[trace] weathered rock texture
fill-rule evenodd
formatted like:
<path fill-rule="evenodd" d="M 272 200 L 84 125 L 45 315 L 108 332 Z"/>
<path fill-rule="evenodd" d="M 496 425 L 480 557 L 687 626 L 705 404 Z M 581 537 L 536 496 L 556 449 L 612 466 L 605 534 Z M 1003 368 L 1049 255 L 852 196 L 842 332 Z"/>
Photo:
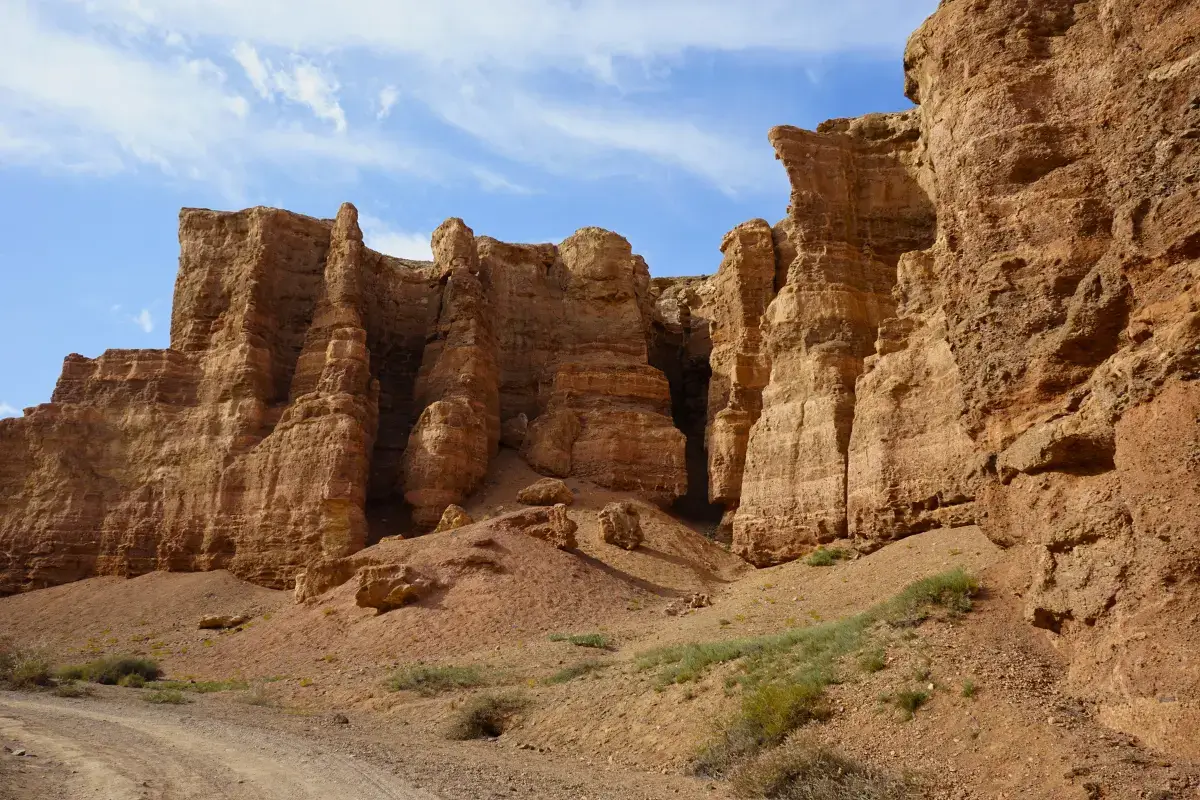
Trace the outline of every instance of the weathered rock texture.
<path fill-rule="evenodd" d="M 528 505 L 546 506 L 559 504 L 570 505 L 574 503 L 574 496 L 570 489 L 563 481 L 553 478 L 544 478 L 519 491 L 517 497 L 518 502 Z"/>
<path fill-rule="evenodd" d="M 648 269 L 623 238 L 600 229 L 585 228 L 561 245 L 509 245 L 475 235 L 461 220 L 449 219 L 433 234 L 434 263 L 406 262 L 364 248 L 354 207 L 345 205 L 334 220 L 319 220 L 262 207 L 232 214 L 185 209 L 180 224 L 181 255 L 168 351 L 109 351 L 96 359 L 68 356 L 52 401 L 0 426 L 0 592 L 22 591 L 99 574 L 135 575 L 157 569 L 197 570 L 224 568 L 265 586 L 288 587 L 309 564 L 336 564 L 382 536 L 430 529 L 478 487 L 498 446 L 505 419 L 509 444 L 523 448 L 533 465 L 551 474 L 576 475 L 664 503 L 685 492 L 684 435 L 671 424 L 668 380 L 647 362 L 651 309 Z"/>
<path fill-rule="evenodd" d="M 607 504 L 598 514 L 601 530 L 601 536 L 604 541 L 627 550 L 634 550 L 641 544 L 644 538 L 640 522 L 640 516 L 636 505 L 627 500 Z"/>
<path fill-rule="evenodd" d="M 920 132 L 915 112 L 827 123 L 816 133 L 785 127 L 772 129 L 770 137 L 793 185 L 788 217 L 773 230 L 778 293 L 767 308 L 760 325 L 771 375 L 761 394 L 762 410 L 747 443 L 739 509 L 733 521 L 734 550 L 758 565 L 793 559 L 814 545 L 846 534 L 847 463 L 855 410 L 855 384 L 873 350 L 880 322 L 896 313 L 892 293 L 900 254 L 931 245 L 936 225 L 932 203 L 913 177 Z M 744 235 L 761 251 L 767 250 L 758 225 L 733 233 L 739 249 Z"/>

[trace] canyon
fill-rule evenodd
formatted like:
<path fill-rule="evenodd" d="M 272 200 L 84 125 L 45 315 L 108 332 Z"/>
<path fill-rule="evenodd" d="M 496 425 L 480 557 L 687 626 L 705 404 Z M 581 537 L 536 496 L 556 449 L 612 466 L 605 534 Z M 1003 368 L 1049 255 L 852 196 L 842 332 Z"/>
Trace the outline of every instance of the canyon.
<path fill-rule="evenodd" d="M 815 132 L 777 126 L 768 135 L 792 188 L 785 218 L 742 222 L 722 239 L 719 268 L 708 278 L 657 278 L 620 234 L 586 226 L 559 244 L 504 244 L 450 218 L 433 235 L 433 262 L 399 260 L 367 249 L 352 204 L 325 221 L 266 207 L 234 212 L 183 209 L 169 350 L 110 350 L 95 359 L 69 355 L 51 401 L 0 423 L 0 594 L 16 594 L 97 576 L 223 570 L 259 586 L 291 589 L 303 573 L 349 563 L 384 539 L 427 535 L 449 507 L 470 499 L 509 449 L 541 475 L 585 480 L 690 519 L 757 568 L 791 562 L 835 541 L 866 555 L 916 533 L 977 525 L 1015 564 L 1005 579 L 1026 620 L 1067 652 L 1071 690 L 1101 705 L 1104 722 L 1167 749 L 1196 755 L 1186 733 L 1200 721 L 1200 706 L 1160 699 L 1200 697 L 1200 90 L 1200 6 L 1180 1 L 949 0 L 911 37 L 903 63 L 912 110 L 825 122 Z"/>

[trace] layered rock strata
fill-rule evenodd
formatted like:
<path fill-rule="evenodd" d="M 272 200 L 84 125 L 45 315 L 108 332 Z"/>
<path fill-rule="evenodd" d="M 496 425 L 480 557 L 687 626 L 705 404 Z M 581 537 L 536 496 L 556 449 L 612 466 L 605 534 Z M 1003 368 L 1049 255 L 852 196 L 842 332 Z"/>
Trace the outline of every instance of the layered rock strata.
<path fill-rule="evenodd" d="M 846 535 L 847 462 L 855 411 L 855 384 L 873 350 L 880 322 L 895 314 L 892 293 L 900 254 L 930 245 L 936 224 L 931 201 L 913 177 L 920 132 L 917 116 L 911 112 L 827 123 L 816 133 L 785 127 L 772 129 L 770 138 L 793 186 L 788 217 L 774 228 L 777 293 L 760 321 L 771 375 L 761 394 L 762 412 L 748 435 L 739 509 L 733 521 L 734 550 L 754 563 L 762 565 L 793 559 L 817 543 Z"/>

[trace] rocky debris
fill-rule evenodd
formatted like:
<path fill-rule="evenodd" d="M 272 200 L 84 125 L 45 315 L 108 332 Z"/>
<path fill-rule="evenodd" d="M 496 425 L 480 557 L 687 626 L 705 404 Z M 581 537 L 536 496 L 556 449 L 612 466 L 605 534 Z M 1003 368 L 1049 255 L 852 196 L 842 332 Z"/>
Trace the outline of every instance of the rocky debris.
<path fill-rule="evenodd" d="M 330 717 L 331 724 L 340 725 L 349 725 L 351 720 L 343 713 L 337 712 Z"/>
<path fill-rule="evenodd" d="M 501 444 L 515 450 L 522 450 L 528 431 L 529 424 L 527 414 L 521 413 L 504 421 L 501 427 Z"/>
<path fill-rule="evenodd" d="M 376 609 L 381 614 L 419 601 L 433 591 L 445 587 L 437 580 L 428 578 L 406 564 L 387 564 L 363 567 L 358 573 L 358 589 L 355 596 L 355 603 L 360 607 Z"/>
<path fill-rule="evenodd" d="M 559 504 L 570 505 L 574 503 L 574 496 L 570 489 L 563 481 L 553 478 L 544 478 L 519 491 L 516 499 L 525 505 L 548 506 Z"/>
<path fill-rule="evenodd" d="M 359 566 L 354 558 L 343 558 L 311 563 L 296 576 L 294 587 L 295 602 L 300 603 L 319 596 L 330 590 L 347 582 L 353 577 Z"/>
<path fill-rule="evenodd" d="M 240 614 L 238 615 L 208 615 L 201 617 L 198 623 L 198 628 L 204 630 L 214 630 L 235 628 L 243 625 L 251 619 L 248 615 Z"/>
<path fill-rule="evenodd" d="M 504 515 L 489 521 L 503 531 L 518 532 L 542 540 L 561 550 L 571 550 L 577 546 L 575 535 L 578 525 L 568 516 L 567 508 L 563 503 L 552 506 L 532 508 Z"/>
<path fill-rule="evenodd" d="M 712 605 L 711 599 L 708 594 L 700 593 L 692 593 L 690 596 L 678 598 L 670 603 L 665 609 L 665 613 L 670 616 L 681 616 L 692 610 L 708 607 Z"/>
<path fill-rule="evenodd" d="M 634 550 L 643 542 L 643 536 L 638 509 L 634 503 L 627 501 L 619 501 L 607 504 L 599 513 L 600 528 L 603 541 L 627 550 Z"/>
<path fill-rule="evenodd" d="M 440 533 L 453 530 L 473 524 L 473 520 L 464 509 L 457 505 L 451 504 L 444 511 L 433 533 Z"/>

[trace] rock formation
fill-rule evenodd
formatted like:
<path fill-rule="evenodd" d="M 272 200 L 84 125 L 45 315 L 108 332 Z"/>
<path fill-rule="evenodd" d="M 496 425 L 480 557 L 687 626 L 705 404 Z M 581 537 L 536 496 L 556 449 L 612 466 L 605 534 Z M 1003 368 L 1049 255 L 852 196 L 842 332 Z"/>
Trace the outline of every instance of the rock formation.
<path fill-rule="evenodd" d="M 598 514 L 602 540 L 627 550 L 634 550 L 641 544 L 644 538 L 640 522 L 640 516 L 636 505 L 628 501 L 621 501 L 607 504 Z"/>
<path fill-rule="evenodd" d="M 553 478 L 543 478 L 518 492 L 517 501 L 527 505 L 545 506 L 559 504 L 570 505 L 574 503 L 574 496 L 570 489 L 563 481 Z"/>

